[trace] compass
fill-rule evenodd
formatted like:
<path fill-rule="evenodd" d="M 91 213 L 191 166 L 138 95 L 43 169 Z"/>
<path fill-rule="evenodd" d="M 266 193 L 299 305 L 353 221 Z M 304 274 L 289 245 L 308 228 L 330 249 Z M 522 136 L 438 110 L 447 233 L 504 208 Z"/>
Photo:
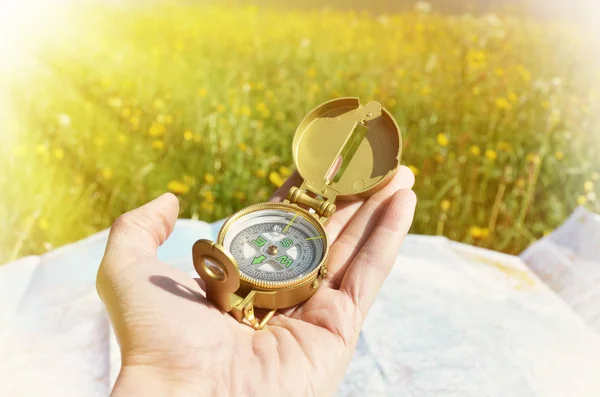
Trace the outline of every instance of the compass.
<path fill-rule="evenodd" d="M 323 259 L 326 251 L 324 242 L 325 234 L 320 224 L 314 222 L 311 218 L 290 208 L 267 208 L 250 212 L 240 217 L 232 224 L 224 238 L 223 247 L 229 251 L 237 262 L 241 277 L 258 284 L 282 285 L 299 280 L 314 271 Z"/>
<path fill-rule="evenodd" d="M 278 309 L 294 306 L 306 301 L 316 292 L 327 273 L 327 261 L 329 242 L 325 226 L 336 209 L 335 200 L 352 200 L 373 194 L 387 184 L 398 168 L 401 151 L 401 135 L 395 120 L 379 103 L 373 101 L 361 106 L 358 98 L 341 98 L 324 103 L 309 113 L 301 122 L 294 136 L 293 155 L 297 170 L 303 180 L 301 185 L 291 187 L 286 200 L 280 203 L 266 203 L 251 205 L 234 214 L 223 224 L 216 241 L 198 240 L 192 249 L 194 265 L 201 278 L 206 282 L 206 297 L 219 308 L 256 329 L 262 329 Z M 254 308 L 269 309 L 268 313 L 260 321 L 254 314 Z"/>

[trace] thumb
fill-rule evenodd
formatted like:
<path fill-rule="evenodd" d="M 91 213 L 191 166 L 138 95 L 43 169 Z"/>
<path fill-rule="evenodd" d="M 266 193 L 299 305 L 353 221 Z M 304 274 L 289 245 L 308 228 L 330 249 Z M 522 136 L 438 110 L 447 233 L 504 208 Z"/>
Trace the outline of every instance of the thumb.
<path fill-rule="evenodd" d="M 159 246 L 163 244 L 172 232 L 179 210 L 179 204 L 177 199 L 172 193 L 166 193 L 146 204 L 122 215 L 114 222 L 111 228 L 103 261 L 115 264 L 125 264 L 132 260 L 147 256 L 155 256 Z"/>

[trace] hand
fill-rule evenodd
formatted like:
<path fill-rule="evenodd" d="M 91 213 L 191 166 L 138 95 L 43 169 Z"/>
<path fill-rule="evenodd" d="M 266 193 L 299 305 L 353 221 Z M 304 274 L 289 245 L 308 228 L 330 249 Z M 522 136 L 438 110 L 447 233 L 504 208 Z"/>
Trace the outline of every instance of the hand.
<path fill-rule="evenodd" d="M 315 295 L 304 303 L 276 314 L 262 331 L 256 331 L 213 306 L 205 297 L 202 280 L 193 278 L 157 259 L 157 248 L 167 239 L 173 228 L 178 214 L 178 202 L 175 196 L 166 194 L 147 204 L 120 217 L 112 226 L 105 254 L 98 272 L 97 289 L 106 306 L 121 349 L 122 367 L 112 395 L 177 396 L 327 396 L 335 393 L 352 358 L 362 324 L 381 286 L 393 265 L 400 246 L 411 225 L 416 202 L 412 187 L 415 178 L 407 167 L 401 167 L 393 180 L 383 189 L 365 201 L 338 202 L 338 208 L 326 228 L 333 244 L 330 251 L 327 277 Z M 280 200 L 300 178 L 293 176 L 275 195 L 273 200 Z"/>

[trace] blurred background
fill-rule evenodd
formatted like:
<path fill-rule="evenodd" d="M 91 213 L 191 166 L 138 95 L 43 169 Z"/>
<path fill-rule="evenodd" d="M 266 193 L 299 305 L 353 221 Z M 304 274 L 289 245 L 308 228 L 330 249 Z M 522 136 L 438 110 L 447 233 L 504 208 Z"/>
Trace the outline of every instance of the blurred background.
<path fill-rule="evenodd" d="M 214 221 L 252 203 L 264 201 L 293 171 L 291 143 L 296 126 L 304 115 L 321 102 L 340 96 L 357 96 L 364 102 L 377 99 L 395 115 L 404 136 L 403 163 L 414 171 L 419 202 L 412 233 L 444 235 L 456 240 L 515 254 L 559 225 L 579 204 L 600 211 L 600 132 L 600 75 L 598 22 L 600 6 L 592 1 L 458 1 L 330 1 L 261 1 L 258 6 L 246 1 L 0 1 L 0 201 L 0 264 L 28 254 L 39 254 L 107 228 L 117 216 L 169 190 L 180 196 L 181 217 Z"/>

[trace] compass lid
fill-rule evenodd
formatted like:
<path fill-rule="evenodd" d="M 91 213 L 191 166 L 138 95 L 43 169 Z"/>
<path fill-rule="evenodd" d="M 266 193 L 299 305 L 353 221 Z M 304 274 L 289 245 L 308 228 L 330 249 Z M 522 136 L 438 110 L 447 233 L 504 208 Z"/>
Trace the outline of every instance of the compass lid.
<path fill-rule="evenodd" d="M 384 187 L 394 175 L 400 163 L 402 144 L 400 129 L 391 114 L 377 102 L 373 101 L 361 106 L 358 98 L 348 97 L 331 100 L 320 105 L 303 118 L 296 130 L 293 142 L 293 156 L 297 169 L 305 184 L 314 194 L 324 197 L 337 196 L 341 198 L 355 198 L 372 194 Z"/>

